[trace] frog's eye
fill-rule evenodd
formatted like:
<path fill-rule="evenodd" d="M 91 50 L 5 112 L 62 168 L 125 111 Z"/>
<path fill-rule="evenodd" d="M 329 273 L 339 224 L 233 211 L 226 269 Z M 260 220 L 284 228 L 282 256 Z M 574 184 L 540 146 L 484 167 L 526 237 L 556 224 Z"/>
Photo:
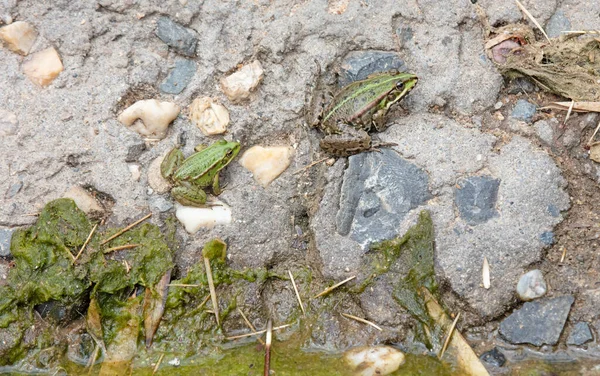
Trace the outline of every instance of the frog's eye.
<path fill-rule="evenodd" d="M 403 90 L 405 85 L 404 82 L 400 81 L 399 80 L 396 84 L 396 89 L 401 90 Z"/>

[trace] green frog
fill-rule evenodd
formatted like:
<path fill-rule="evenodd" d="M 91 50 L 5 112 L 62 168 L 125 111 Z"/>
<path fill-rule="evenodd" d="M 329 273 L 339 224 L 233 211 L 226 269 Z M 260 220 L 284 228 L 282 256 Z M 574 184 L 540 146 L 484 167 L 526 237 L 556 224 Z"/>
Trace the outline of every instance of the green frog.
<path fill-rule="evenodd" d="M 347 156 L 375 148 L 386 144 L 373 145 L 368 132 L 373 130 L 380 131 L 386 129 L 386 121 L 385 117 L 391 106 L 398 102 L 416 86 L 418 79 L 416 75 L 409 73 L 394 71 L 372 74 L 365 79 L 351 83 L 340 90 L 325 107 L 321 105 L 321 111 L 313 112 L 317 114 L 309 120 L 312 126 L 318 127 L 326 134 L 320 143 L 321 149 L 330 154 L 338 156 Z M 320 106 L 313 101 L 313 106 Z"/>
<path fill-rule="evenodd" d="M 176 201 L 186 206 L 204 207 L 206 202 L 207 196 L 203 189 L 212 186 L 213 194 L 218 195 L 222 192 L 219 186 L 219 172 L 229 164 L 237 155 L 240 149 L 240 144 L 236 142 L 229 142 L 225 140 L 220 140 L 207 147 L 203 145 L 196 146 L 195 153 L 186 159 L 180 149 L 176 147 L 171 150 L 165 157 L 161 165 L 161 173 L 163 177 L 171 182 L 173 186 L 171 190 L 171 194 Z"/>

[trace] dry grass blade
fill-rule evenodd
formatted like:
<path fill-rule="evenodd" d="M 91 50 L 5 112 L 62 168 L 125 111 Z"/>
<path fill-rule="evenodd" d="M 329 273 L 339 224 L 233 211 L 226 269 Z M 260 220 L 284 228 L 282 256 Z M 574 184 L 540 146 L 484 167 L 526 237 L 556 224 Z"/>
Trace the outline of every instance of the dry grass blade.
<path fill-rule="evenodd" d="M 566 247 L 563 247 L 563 250 L 560 261 L 561 263 L 565 261 L 564 260 L 566 256 L 567 251 Z"/>
<path fill-rule="evenodd" d="M 211 294 L 207 295 L 204 299 L 196 309 L 196 310 L 200 310 L 208 301 L 210 299 L 211 295 L 209 295 Z"/>
<path fill-rule="evenodd" d="M 73 260 L 73 263 L 78 259 L 83 252 L 85 248 L 91 239 L 98 226 L 98 224 L 96 224 L 92 229 L 86 240 L 78 253 Z"/>
<path fill-rule="evenodd" d="M 570 101 L 572 102 L 552 102 L 548 105 L 540 109 L 552 109 L 567 110 L 572 106 L 572 111 L 579 112 L 600 112 L 600 102 L 576 102 Z"/>
<path fill-rule="evenodd" d="M 572 100 L 568 110 L 567 114 L 563 123 L 563 127 L 565 126 L 570 116 L 574 106 L 575 102 L 573 101 Z"/>
<path fill-rule="evenodd" d="M 600 30 L 570 30 L 566 31 L 561 31 L 561 33 L 566 34 L 600 34 Z"/>
<path fill-rule="evenodd" d="M 180 284 L 174 283 L 176 284 L 170 284 L 167 286 L 172 287 L 198 287 L 202 285 L 198 284 Z"/>
<path fill-rule="evenodd" d="M 455 328 L 458 320 L 460 316 L 460 312 L 459 312 L 453 322 L 448 332 L 442 348 L 438 357 L 441 360 L 447 348 Z"/>
<path fill-rule="evenodd" d="M 288 270 L 289 275 L 294 289 L 295 293 L 303 314 L 305 314 L 305 310 L 300 296 L 298 290 L 293 276 L 290 270 Z"/>
<path fill-rule="evenodd" d="M 238 311 L 242 317 L 248 327 L 254 332 L 256 332 L 256 330 L 255 328 L 242 311 L 238 307 Z M 259 338 L 258 336 L 258 340 L 264 347 L 265 343 L 260 337 Z"/>
<path fill-rule="evenodd" d="M 489 289 L 491 285 L 490 272 L 489 264 L 487 259 L 488 258 L 484 256 L 482 271 L 482 273 L 483 285 L 485 289 Z"/>
<path fill-rule="evenodd" d="M 266 328 L 263 330 L 258 331 L 251 333 L 228 337 L 225 337 L 226 340 L 231 340 L 249 337 L 256 335 L 259 335 L 267 332 Z M 293 324 L 286 324 L 281 326 L 275 327 L 272 329 L 273 331 L 283 329 L 291 326 Z"/>
<path fill-rule="evenodd" d="M 587 144 L 588 147 L 592 145 L 593 143 L 594 138 L 600 128 L 600 121 L 599 123 L 589 140 Z"/>
<path fill-rule="evenodd" d="M 131 224 L 126 227 L 100 243 L 100 245 L 103 245 L 114 239 L 139 224 L 152 216 L 152 213 L 149 213 L 149 214 L 145 216 L 139 220 Z"/>
<path fill-rule="evenodd" d="M 304 167 L 292 173 L 295 175 L 309 169 L 314 166 L 325 161 L 329 159 L 331 157 L 326 157 L 319 160 L 315 161 Z"/>
<path fill-rule="evenodd" d="M 122 250 L 134 248 L 142 245 L 140 244 L 125 244 L 127 245 L 123 245 L 109 248 L 103 251 L 103 253 L 108 253 L 110 252 Z"/>
<path fill-rule="evenodd" d="M 326 289 L 320 293 L 313 297 L 315 298 L 312 299 L 315 299 L 322 296 L 327 294 L 338 287 L 342 285 L 355 278 L 356 278 L 356 276 L 352 276 Z"/>
<path fill-rule="evenodd" d="M 352 315 L 344 313 L 341 313 L 341 315 L 347 318 L 352 319 L 359 322 L 369 325 L 380 331 L 382 331 L 382 328 L 375 324 L 374 323 L 362 318 Z"/>
<path fill-rule="evenodd" d="M 88 374 L 89 375 L 91 375 L 93 368 L 93 366 L 96 361 L 100 350 L 100 346 L 96 345 L 95 346 L 95 347 L 91 357 L 88 360 L 87 366 L 85 367 L 89 369 Z"/>
<path fill-rule="evenodd" d="M 210 264 L 210 260 L 206 257 L 204 257 L 204 261 L 209 287 L 211 297 L 215 316 L 218 327 L 220 324 L 218 302 L 216 294 L 216 290 L 214 284 L 212 276 L 212 272 Z"/>
<path fill-rule="evenodd" d="M 270 376 L 270 354 L 272 338 L 272 320 L 268 318 L 266 336 L 265 355 L 264 372 L 264 376 Z"/>
<path fill-rule="evenodd" d="M 550 43 L 551 43 L 550 39 L 544 30 L 539 23 L 527 9 L 521 4 L 519 0 L 515 0 L 515 1 L 517 5 L 520 9 L 535 25 L 542 33 L 548 41 Z"/>
<path fill-rule="evenodd" d="M 160 357 L 155 367 L 154 367 L 152 375 L 153 375 L 158 371 L 159 367 L 162 362 L 163 359 L 165 355 L 163 352 Z"/>

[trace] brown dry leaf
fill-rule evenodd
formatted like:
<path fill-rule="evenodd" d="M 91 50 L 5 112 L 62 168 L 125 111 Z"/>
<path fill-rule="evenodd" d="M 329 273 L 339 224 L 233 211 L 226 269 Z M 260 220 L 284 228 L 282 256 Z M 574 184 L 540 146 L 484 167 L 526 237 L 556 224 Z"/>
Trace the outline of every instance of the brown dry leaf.
<path fill-rule="evenodd" d="M 553 102 L 545 108 L 551 108 L 564 110 L 568 110 L 572 103 L 573 105 L 572 110 L 578 112 L 600 112 L 600 102 Z"/>
<path fill-rule="evenodd" d="M 590 148 L 590 159 L 591 159 L 596 162 L 600 163 L 600 144 L 595 144 L 597 145 L 592 145 Z"/>
<path fill-rule="evenodd" d="M 163 276 L 154 288 L 146 288 L 143 305 L 144 309 L 143 318 L 144 316 L 145 338 L 145 343 L 147 347 L 150 347 L 152 343 L 153 337 L 157 330 L 162 318 L 168 293 L 170 279 L 171 277 L 171 270 L 168 270 Z"/>
<path fill-rule="evenodd" d="M 458 365 L 461 369 L 463 375 L 478 376 L 489 376 L 489 374 L 475 353 L 458 330 L 455 329 L 448 346 L 449 350 L 453 352 L 456 356 Z M 420 290 L 424 297 L 429 316 L 447 332 L 453 322 L 446 314 L 443 309 L 428 290 L 424 286 Z"/>

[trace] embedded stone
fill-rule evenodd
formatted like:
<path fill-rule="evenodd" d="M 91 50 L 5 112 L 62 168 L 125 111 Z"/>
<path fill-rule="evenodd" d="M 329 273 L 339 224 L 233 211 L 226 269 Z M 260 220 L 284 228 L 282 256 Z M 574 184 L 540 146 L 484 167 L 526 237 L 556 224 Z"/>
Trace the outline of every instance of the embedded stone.
<path fill-rule="evenodd" d="M 189 107 L 189 117 L 193 124 L 197 126 L 206 136 L 210 135 L 221 134 L 225 132 L 230 121 L 229 113 L 226 107 L 216 102 L 211 97 L 203 97 L 201 98 L 196 98 Z"/>
<path fill-rule="evenodd" d="M 588 342 L 593 340 L 593 336 L 591 330 L 589 326 L 586 322 L 577 322 L 573 327 L 569 336 L 567 340 L 567 345 L 574 345 L 579 346 L 583 345 Z"/>
<path fill-rule="evenodd" d="M 38 35 L 37 31 L 28 22 L 18 21 L 0 28 L 0 39 L 5 43 L 6 47 L 12 51 L 22 55 L 27 55 L 34 43 Z"/>
<path fill-rule="evenodd" d="M 364 79 L 368 76 L 374 73 L 396 70 L 401 72 L 407 70 L 405 63 L 396 52 L 382 51 L 373 50 L 371 51 L 352 51 L 346 55 L 341 65 L 341 75 L 338 83 L 340 87 L 345 86 L 352 82 Z"/>
<path fill-rule="evenodd" d="M 463 220 L 470 225 L 475 225 L 486 222 L 491 218 L 498 215 L 495 207 L 498 195 L 498 191 L 500 180 L 487 176 L 473 176 L 464 179 L 458 182 L 458 188 L 455 189 L 455 203 L 459 210 L 460 215 Z"/>
<path fill-rule="evenodd" d="M 42 87 L 49 85 L 63 70 L 63 65 L 57 51 L 52 47 L 32 54 L 30 59 L 23 64 L 22 68 L 25 75 L 34 83 Z"/>
<path fill-rule="evenodd" d="M 520 277 L 517 286 L 517 292 L 521 300 L 528 301 L 539 298 L 546 294 L 547 289 L 545 280 L 541 271 L 537 269 L 530 271 Z"/>
<path fill-rule="evenodd" d="M 221 79 L 220 83 L 223 91 L 231 101 L 235 102 L 249 98 L 250 94 L 258 85 L 262 81 L 264 72 L 262 67 L 259 61 L 255 61 L 250 64 L 245 65 L 238 71 L 226 77 Z"/>
<path fill-rule="evenodd" d="M 537 346 L 557 344 L 563 329 L 571 307 L 574 301 L 573 296 L 567 295 L 554 298 L 530 302 L 526 302 L 521 308 L 515 311 L 500 323 L 499 332 L 506 340 L 514 344 L 519 344 L 528 343 Z"/>
<path fill-rule="evenodd" d="M 293 155 L 293 148 L 283 146 L 275 147 L 270 147 L 254 146 L 246 151 L 240 159 L 239 163 L 253 174 L 254 179 L 265 188 L 284 171 L 286 170 L 290 163 Z"/>
<path fill-rule="evenodd" d="M 103 209 L 89 191 L 79 186 L 72 186 L 68 191 L 64 193 L 63 197 L 72 199 L 75 203 L 79 209 L 88 214 L 95 212 L 102 212 Z"/>
<path fill-rule="evenodd" d="M 180 111 L 180 107 L 174 103 L 168 102 L 163 102 L 153 99 L 141 100 L 136 102 L 125 110 L 118 116 L 118 120 L 123 124 L 140 134 L 150 139 L 161 139 L 166 136 L 168 127 L 171 122 L 176 119 Z M 136 122 L 139 118 L 142 122 Z"/>
<path fill-rule="evenodd" d="M 196 71 L 196 64 L 194 61 L 186 59 L 178 59 L 175 63 L 175 67 L 171 71 L 159 87 L 161 91 L 170 94 L 180 94 L 191 81 Z"/>
<path fill-rule="evenodd" d="M 350 368 L 354 375 L 367 376 L 373 376 L 388 375 L 396 371 L 405 361 L 405 356 L 401 351 L 389 346 L 374 346 L 372 347 L 360 347 L 349 350 L 344 354 L 344 359 Z"/>
<path fill-rule="evenodd" d="M 177 52 L 183 55 L 191 57 L 195 56 L 195 53 L 197 41 L 197 37 L 196 32 L 177 23 L 165 16 L 159 18 L 157 24 L 156 35 L 166 44 L 171 47 Z"/>

